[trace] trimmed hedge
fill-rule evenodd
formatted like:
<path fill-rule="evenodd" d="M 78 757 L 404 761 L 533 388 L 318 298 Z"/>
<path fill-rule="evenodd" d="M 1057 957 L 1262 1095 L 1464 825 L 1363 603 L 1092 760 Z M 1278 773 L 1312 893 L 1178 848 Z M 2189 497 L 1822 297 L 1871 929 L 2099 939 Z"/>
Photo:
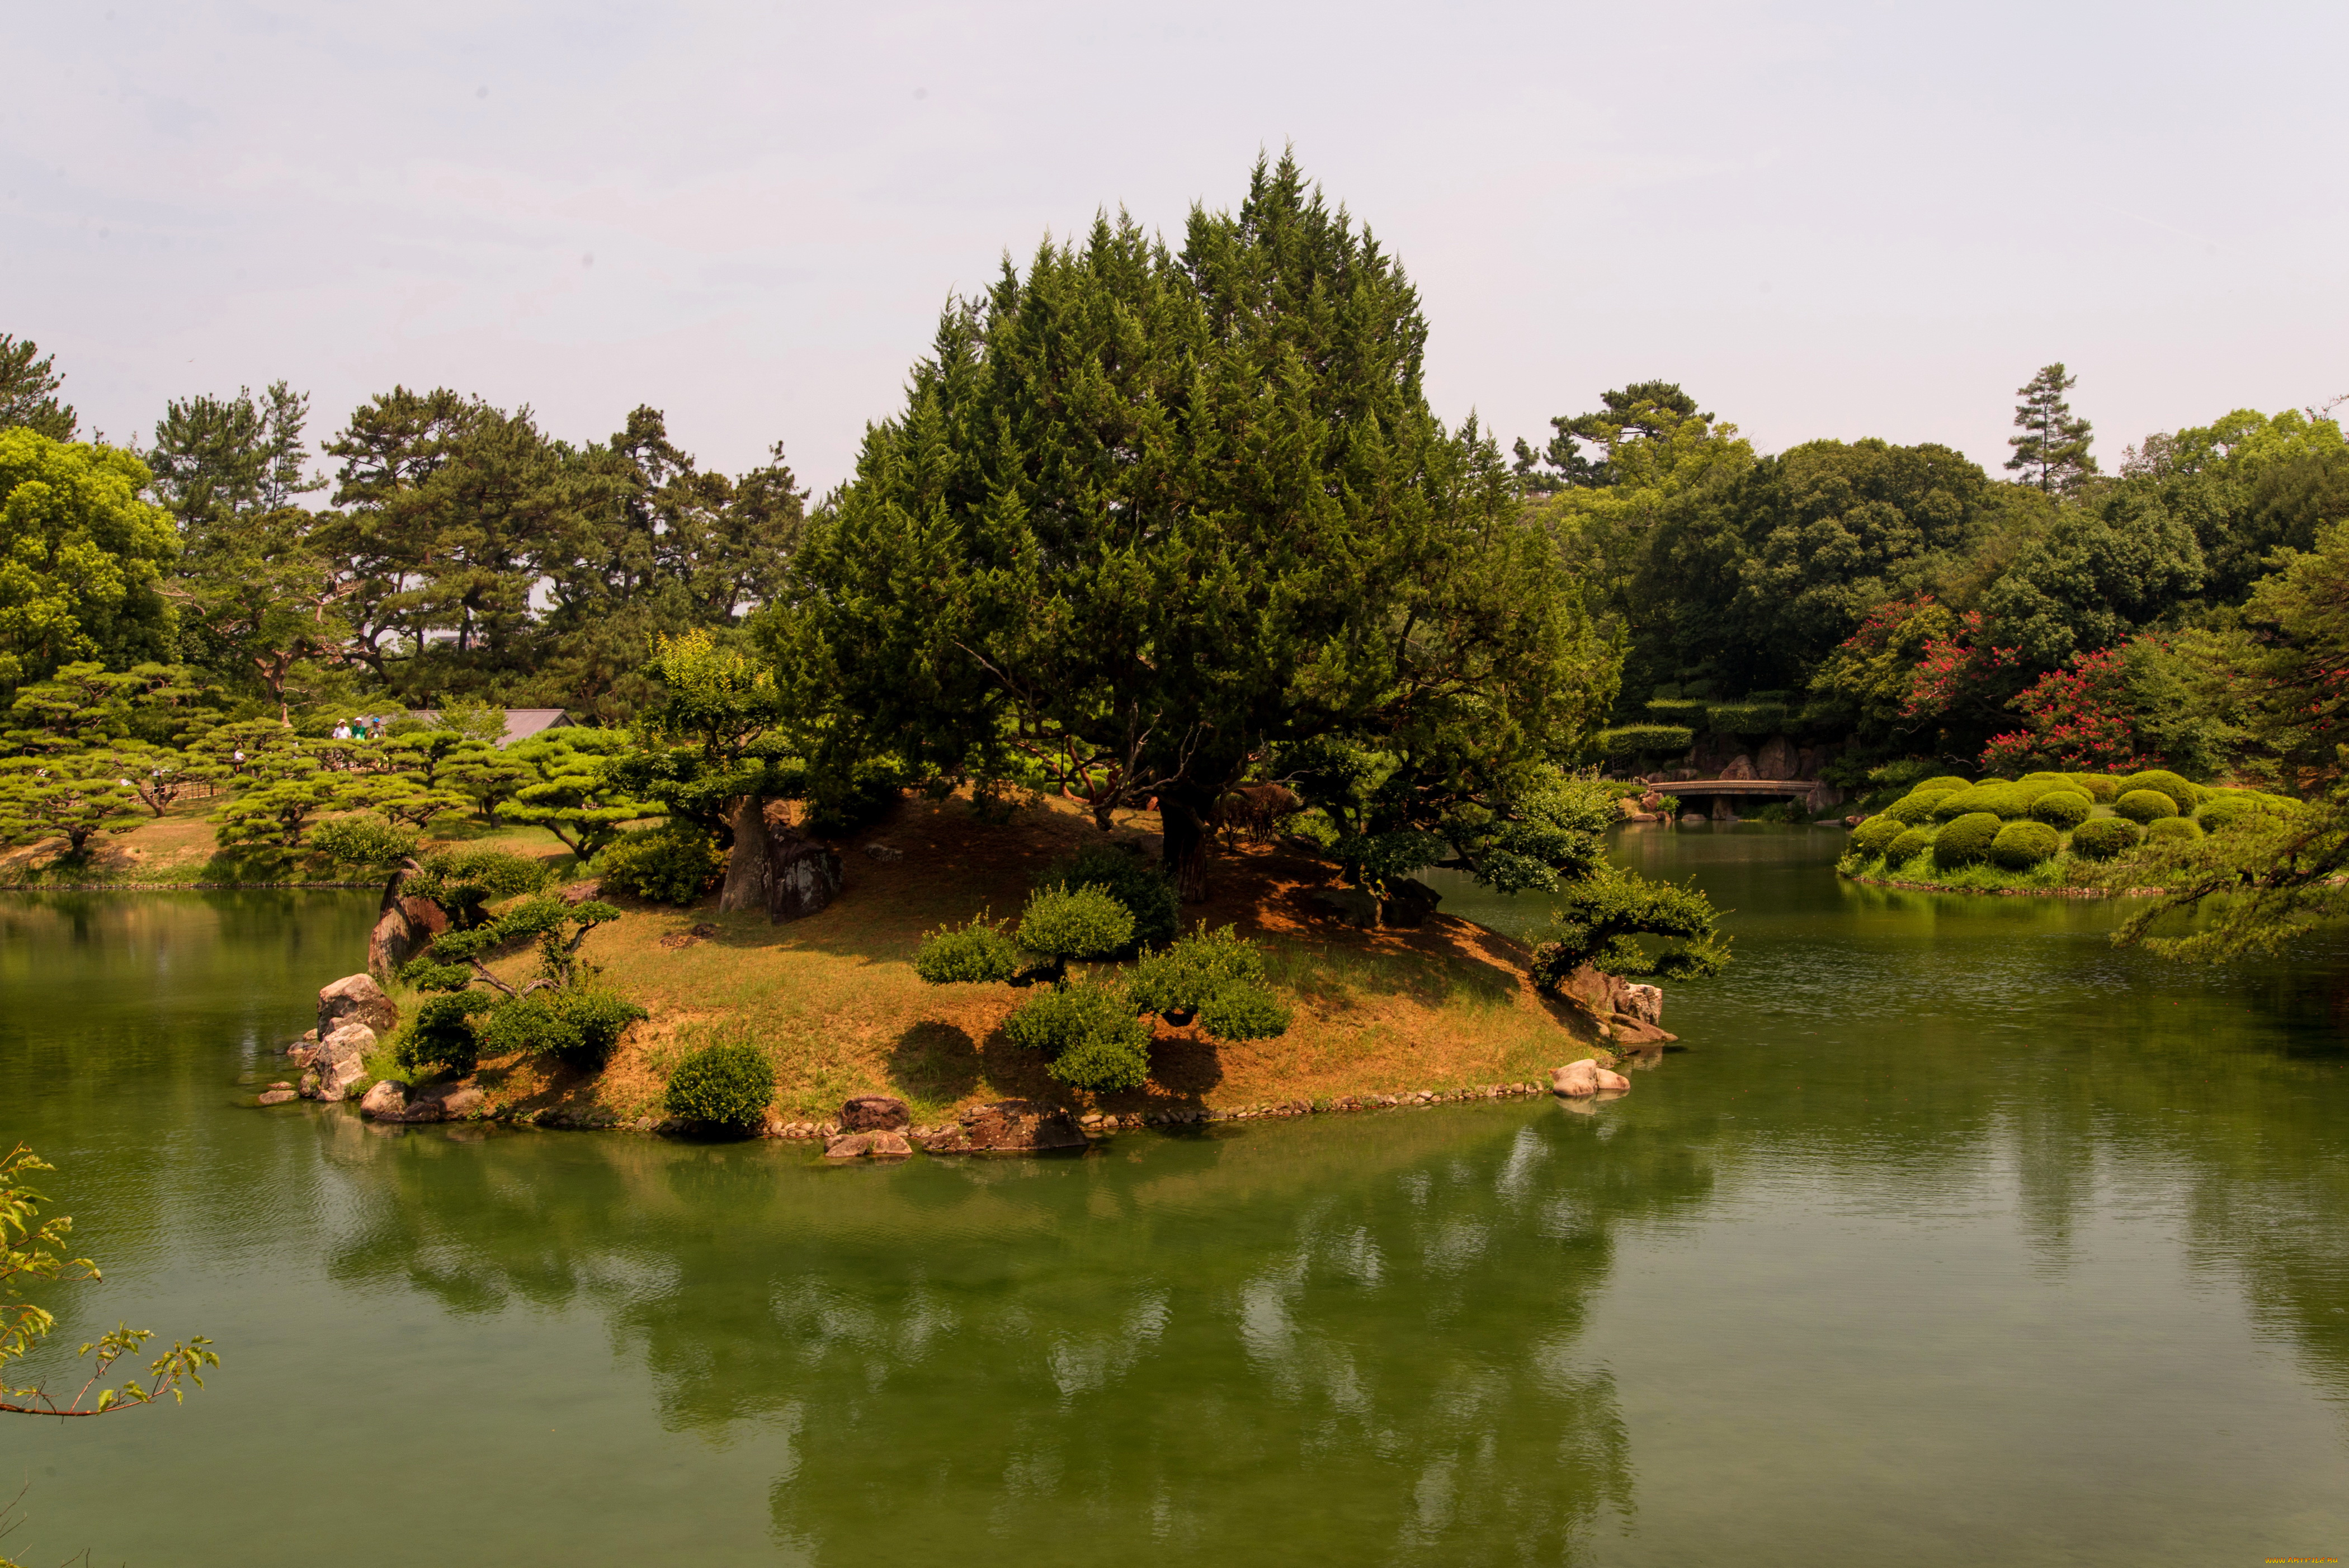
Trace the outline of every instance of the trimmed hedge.
<path fill-rule="evenodd" d="M 1871 857 L 1880 855 L 1913 824 L 1909 820 L 1887 811 L 1866 819 L 1852 833 L 1853 843 L 1864 853 Z"/>
<path fill-rule="evenodd" d="M 2066 781 L 2077 788 L 2097 804 L 2111 804 L 2121 792 L 2120 780 L 2112 775 L 2089 773 L 2072 773 L 2064 776 Z"/>
<path fill-rule="evenodd" d="M 2087 797 L 2066 786 L 2042 794 L 2030 804 L 2030 815 L 2033 820 L 2064 830 L 2075 830 L 2093 815 L 2095 806 Z"/>
<path fill-rule="evenodd" d="M 1625 758 L 1644 755 L 1687 752 L 1695 741 L 1692 730 L 1686 726 L 1649 723 L 1627 725 L 1602 730 L 1596 739 L 1601 754 L 1611 758 Z"/>
<path fill-rule="evenodd" d="M 1912 793 L 1887 806 L 1883 814 L 1904 824 L 1912 825 L 1931 820 L 1933 806 L 1943 796 L 1937 794 L 1920 795 Z"/>
<path fill-rule="evenodd" d="M 1646 718 L 1655 724 L 1669 727 L 1694 727 L 1705 721 L 1708 704 L 1701 698 L 1685 698 L 1675 696 L 1652 698 L 1646 706 Z"/>
<path fill-rule="evenodd" d="M 2290 811 L 2296 804 L 2289 799 L 2248 789 L 2220 789 L 2209 791 L 2207 797 L 2194 812 L 2194 819 L 2208 831 L 2218 831 L 2251 818 Z"/>
<path fill-rule="evenodd" d="M 2154 790 L 2168 796 L 2173 802 L 2181 815 L 2190 813 L 2199 803 L 2198 787 L 2174 772 L 2162 769 L 2148 769 L 2119 779 L 2119 789 L 2123 794 L 2141 790 Z"/>
<path fill-rule="evenodd" d="M 1933 849 L 1936 836 L 1929 829 L 1920 826 L 1908 829 L 1891 842 L 1885 851 L 1885 863 L 1888 868 L 1902 865 Z"/>
<path fill-rule="evenodd" d="M 763 1051 L 747 1043 L 719 1043 L 690 1052 L 671 1073 L 665 1095 L 665 1109 L 674 1117 L 700 1124 L 746 1130 L 761 1124 L 775 1088 L 775 1070 Z"/>
<path fill-rule="evenodd" d="M 1990 859 L 2009 870 L 2026 871 L 2054 857 L 2061 848 L 2061 837 L 2055 828 L 2043 821 L 2026 820 L 2009 822 L 1998 831 L 1989 849 Z"/>
<path fill-rule="evenodd" d="M 2009 782 L 1993 780 L 1940 796 L 1932 805 L 1932 816 L 1944 821 L 1977 812 L 1988 812 L 2008 820 L 2027 816 L 2029 802 L 2016 786 Z"/>
<path fill-rule="evenodd" d="M 1938 776 L 1927 779 L 1913 788 L 1911 794 L 1935 793 L 1940 794 L 1971 787 L 1974 781 L 1953 776 Z"/>
<path fill-rule="evenodd" d="M 1990 811 L 1975 811 L 1957 818 L 1943 827 L 1934 838 L 1933 850 L 1936 867 L 1951 868 L 1977 863 L 1984 860 L 2002 829 L 2001 818 Z"/>
<path fill-rule="evenodd" d="M 1783 731 L 1787 726 L 1789 717 L 1786 706 L 1783 701 L 1760 702 L 1746 701 L 1713 705 L 1706 709 L 1707 726 L 1714 732 L 1745 737 L 1772 735 Z"/>
<path fill-rule="evenodd" d="M 2168 817 L 2156 820 L 2148 825 L 2147 831 L 2148 843 L 2192 842 L 2205 837 L 2204 830 L 2193 820 L 2183 817 Z"/>
<path fill-rule="evenodd" d="M 2142 841 L 2143 831 L 2134 822 L 2120 817 L 2092 819 L 2072 833 L 2069 846 L 2074 855 L 2094 860 L 2107 860 L 2135 848 Z"/>
<path fill-rule="evenodd" d="M 1133 912 L 1110 892 L 1098 885 L 1061 886 L 1039 891 L 1031 896 L 1017 932 L 1018 941 L 1026 950 L 1050 958 L 1085 959 L 1107 957 L 1129 947 L 1134 939 L 1136 923 Z"/>
<path fill-rule="evenodd" d="M 2122 793 L 2115 803 L 2115 810 L 2119 817 L 2141 824 L 2147 824 L 2158 820 L 2177 817 L 2180 810 L 2174 798 L 2167 792 L 2150 789 L 2134 789 Z"/>

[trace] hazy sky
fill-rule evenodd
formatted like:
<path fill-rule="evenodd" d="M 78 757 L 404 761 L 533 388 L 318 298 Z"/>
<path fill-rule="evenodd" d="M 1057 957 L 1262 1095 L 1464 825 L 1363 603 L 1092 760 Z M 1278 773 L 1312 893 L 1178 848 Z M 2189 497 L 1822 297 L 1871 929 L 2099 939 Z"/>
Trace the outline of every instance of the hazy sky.
<path fill-rule="evenodd" d="M 1477 410 L 1506 442 L 1630 379 L 1670 377 L 1771 450 L 1819 435 L 1950 442 L 1995 468 L 2018 387 L 2045 360 L 2068 361 L 2108 468 L 2125 442 L 2249 404 L 2271 411 L 2349 392 L 2340 76 L 2349 57 L 2349 7 L 2127 5 L 246 5 L 80 0 L 11 9 L 0 123 L 0 326 L 55 350 L 86 427 L 147 439 L 167 397 L 286 378 L 313 393 L 320 438 L 371 391 L 440 384 L 535 409 L 554 434 L 595 439 L 650 402 L 706 466 L 742 469 L 776 439 L 819 491 L 846 475 L 865 422 L 891 415 L 946 298 L 1108 207 L 1176 234 L 1190 202 L 1235 203 L 1257 150 L 1285 144 L 1404 262 L 1430 318 L 1429 387 L 1447 418 Z"/>

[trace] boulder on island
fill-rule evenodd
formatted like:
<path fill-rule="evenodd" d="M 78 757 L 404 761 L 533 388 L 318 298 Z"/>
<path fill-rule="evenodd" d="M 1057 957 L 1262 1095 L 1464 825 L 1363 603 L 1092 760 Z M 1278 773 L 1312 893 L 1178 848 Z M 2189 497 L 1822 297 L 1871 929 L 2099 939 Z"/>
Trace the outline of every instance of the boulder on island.
<path fill-rule="evenodd" d="M 910 1124 L 909 1109 L 903 1100 L 889 1096 L 855 1096 L 843 1103 L 838 1123 L 844 1132 L 901 1131 Z"/>
<path fill-rule="evenodd" d="M 921 1141 L 924 1148 L 933 1153 L 988 1152 L 1039 1152 L 1055 1149 L 1085 1147 L 1087 1140 L 1068 1110 L 1029 1100 L 1012 1099 L 968 1109 L 959 1113 L 957 1125 L 930 1132 Z"/>
<path fill-rule="evenodd" d="M 1552 1071 L 1552 1092 L 1563 1098 L 1580 1099 L 1604 1092 L 1617 1093 L 1628 1091 L 1631 1086 L 1629 1079 L 1590 1059 L 1569 1063 Z"/>
<path fill-rule="evenodd" d="M 375 1031 L 363 1023 L 346 1021 L 325 1035 L 308 1063 L 318 1082 L 311 1098 L 337 1102 L 364 1074 L 364 1057 L 376 1047 L 378 1037 Z"/>
<path fill-rule="evenodd" d="M 321 1044 L 341 1024 L 347 1021 L 363 1024 L 378 1034 L 388 1034 L 398 1023 L 398 1010 L 372 976 L 364 973 L 339 979 L 318 992 L 317 1031 Z"/>
<path fill-rule="evenodd" d="M 398 1080 L 386 1079 L 378 1082 L 367 1090 L 359 1102 L 358 1110 L 361 1117 L 372 1119 L 398 1119 L 407 1109 L 408 1086 Z"/>

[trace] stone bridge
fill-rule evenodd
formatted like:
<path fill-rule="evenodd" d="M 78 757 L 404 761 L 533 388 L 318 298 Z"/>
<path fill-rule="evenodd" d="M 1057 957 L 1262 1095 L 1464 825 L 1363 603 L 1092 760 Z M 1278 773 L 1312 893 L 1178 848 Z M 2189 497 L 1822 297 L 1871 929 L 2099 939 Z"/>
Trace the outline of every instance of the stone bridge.
<path fill-rule="evenodd" d="M 1650 787 L 1657 791 L 1679 798 L 1684 813 L 1701 800 L 1709 802 L 1710 816 L 1718 820 L 1734 820 L 1737 816 L 1735 799 L 1754 797 L 1796 800 L 1811 814 L 1819 815 L 1842 801 L 1843 794 L 1839 788 L 1816 779 L 1779 779 L 1750 778 L 1703 779 L 1682 780 L 1656 780 Z"/>

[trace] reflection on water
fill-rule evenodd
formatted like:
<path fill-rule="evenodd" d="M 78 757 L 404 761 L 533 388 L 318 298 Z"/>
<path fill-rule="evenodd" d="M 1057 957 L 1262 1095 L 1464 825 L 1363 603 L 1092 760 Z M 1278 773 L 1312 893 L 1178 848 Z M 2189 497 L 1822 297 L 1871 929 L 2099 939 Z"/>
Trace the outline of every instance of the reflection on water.
<path fill-rule="evenodd" d="M 1498 1104 L 1124 1139 L 1082 1158 L 824 1171 L 798 1149 L 454 1129 L 378 1130 L 316 1108 L 252 1112 L 231 1098 L 366 930 L 365 898 L 82 900 L 0 908 L 0 1104 L 58 1162 L 110 1283 L 70 1309 L 213 1333 L 231 1365 L 191 1406 L 20 1440 L 40 1548 L 194 1563 L 293 1560 L 327 1540 L 341 1562 L 412 1562 L 415 1539 L 351 1527 L 354 1505 L 379 1487 L 481 1562 L 837 1562 L 905 1551 L 1061 1562 L 1125 1549 L 1169 1562 L 2145 1562 L 2338 1551 L 2349 1511 L 2341 1396 L 2349 1389 L 2349 1282 L 2337 1000 L 2349 965 L 2327 949 L 2258 972 L 2207 976 L 2111 950 L 2107 905 L 1904 894 L 1838 883 L 1826 831 L 1744 829 L 1626 834 L 1620 853 L 1650 873 L 1695 877 L 1732 915 L 1739 962 L 1721 980 L 1673 990 L 1667 1021 L 1685 1040 L 1610 1106 Z M 1523 930 L 1542 910 L 1454 887 L 1447 910 Z M 108 1483 L 128 1466 L 144 1479 L 135 1507 Z"/>

